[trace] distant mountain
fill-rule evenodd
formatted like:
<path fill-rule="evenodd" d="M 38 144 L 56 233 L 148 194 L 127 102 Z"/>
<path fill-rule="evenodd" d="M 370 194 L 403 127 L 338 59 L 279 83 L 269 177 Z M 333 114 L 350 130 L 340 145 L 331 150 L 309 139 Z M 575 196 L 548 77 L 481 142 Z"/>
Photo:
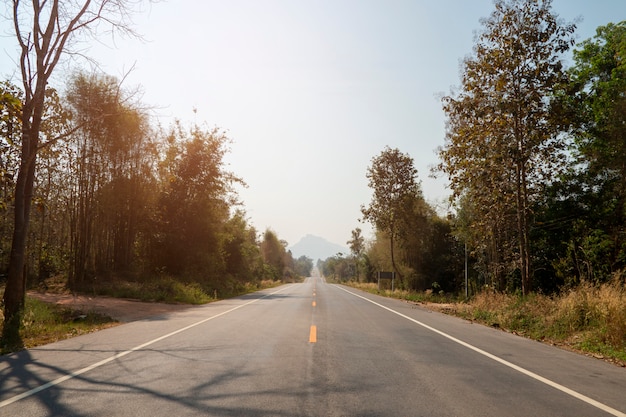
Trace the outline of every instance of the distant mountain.
<path fill-rule="evenodd" d="M 316 261 L 318 259 L 324 260 L 340 252 L 345 256 L 349 254 L 349 250 L 347 247 L 332 243 L 321 237 L 315 236 L 308 234 L 295 244 L 287 248 L 292 252 L 294 260 L 304 255 Z"/>

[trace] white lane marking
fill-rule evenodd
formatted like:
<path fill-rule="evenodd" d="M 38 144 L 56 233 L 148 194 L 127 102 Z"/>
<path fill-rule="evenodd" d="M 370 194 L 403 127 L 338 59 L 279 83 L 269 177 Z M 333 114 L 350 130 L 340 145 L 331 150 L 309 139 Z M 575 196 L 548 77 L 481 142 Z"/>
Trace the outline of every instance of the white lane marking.
<path fill-rule="evenodd" d="M 26 398 L 78 376 L 101 366 L 158 342 L 217 318 L 254 303 L 258 301 L 286 290 L 292 286 L 286 286 L 286 287 L 228 310 L 197 322 L 167 334 L 127 350 L 119 353 L 88 366 L 46 383 L 23 393 L 0 402 L 0 408 L 4 407 Z"/>
<path fill-rule="evenodd" d="M 408 320 L 463 346 L 532 378 L 563 392 L 573 397 L 583 401 L 609 414 L 619 417 L 626 417 L 626 413 L 621 412 L 582 394 L 539 375 L 535 373 L 505 360 L 448 334 L 419 321 L 394 310 L 367 298 L 339 286 L 334 286 L 352 295 L 362 299 Z"/>

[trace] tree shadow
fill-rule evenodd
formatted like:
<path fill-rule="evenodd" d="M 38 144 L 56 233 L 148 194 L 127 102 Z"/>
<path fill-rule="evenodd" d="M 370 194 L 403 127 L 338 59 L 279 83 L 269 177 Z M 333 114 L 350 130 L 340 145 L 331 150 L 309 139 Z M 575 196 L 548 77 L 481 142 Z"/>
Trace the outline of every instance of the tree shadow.
<path fill-rule="evenodd" d="M 112 376 L 108 373 L 108 380 L 102 379 L 102 375 L 92 370 L 74 376 L 69 380 L 57 384 L 51 383 L 78 371 L 55 366 L 35 360 L 29 350 L 20 352 L 0 358 L 0 415 L 22 415 L 20 410 L 37 408 L 37 416 L 58 416 L 105 415 L 126 415 L 125 407 L 142 407 L 142 414 L 149 415 L 152 409 L 157 416 L 166 409 L 179 414 L 233 416 L 281 416 L 310 415 L 306 410 L 282 409 L 281 404 L 307 404 L 307 400 L 325 392 L 360 391 L 367 389 L 362 383 L 348 388 L 343 383 L 341 387 L 318 386 L 313 379 L 306 379 L 287 389 L 279 384 L 272 386 L 251 387 L 249 380 L 262 373 L 262 368 L 252 366 L 252 371 L 246 366 L 246 362 L 255 360 L 250 358 L 227 367 L 207 366 L 207 376 L 201 380 L 193 381 L 183 392 L 177 386 L 177 377 L 182 379 L 186 375 L 168 375 L 169 383 L 161 384 L 163 376 L 160 371 L 153 377 L 133 371 L 132 366 L 119 358 L 111 362 L 121 369 Z M 179 361 L 190 361 L 201 363 L 200 356 L 214 362 L 219 359 L 219 355 L 211 359 L 211 351 L 229 348 L 226 346 L 177 349 L 143 349 L 136 352 L 167 356 Z M 91 398 L 95 399 L 103 395 L 110 408 L 106 414 L 80 408 L 80 399 Z M 97 354 L 107 353 L 107 358 L 121 352 L 101 350 L 68 350 L 68 352 L 92 353 Z M 136 397 L 137 404 L 114 400 Z M 25 393 L 30 394 L 25 398 L 19 398 Z M 198 351 L 207 351 L 199 356 Z M 22 407 L 29 401 L 27 409 Z M 4 403 L 15 400 L 11 405 Z M 157 359 L 162 363 L 167 359 Z"/>

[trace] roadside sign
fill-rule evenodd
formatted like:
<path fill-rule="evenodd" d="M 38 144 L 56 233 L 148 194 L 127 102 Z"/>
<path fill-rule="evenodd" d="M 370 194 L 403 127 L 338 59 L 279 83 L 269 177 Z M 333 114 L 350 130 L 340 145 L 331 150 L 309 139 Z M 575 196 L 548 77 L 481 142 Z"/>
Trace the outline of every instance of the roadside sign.
<path fill-rule="evenodd" d="M 394 291 L 395 283 L 395 272 L 387 271 L 379 271 L 378 274 L 378 290 L 382 289 L 381 288 L 381 280 L 390 280 L 391 282 L 391 290 Z"/>

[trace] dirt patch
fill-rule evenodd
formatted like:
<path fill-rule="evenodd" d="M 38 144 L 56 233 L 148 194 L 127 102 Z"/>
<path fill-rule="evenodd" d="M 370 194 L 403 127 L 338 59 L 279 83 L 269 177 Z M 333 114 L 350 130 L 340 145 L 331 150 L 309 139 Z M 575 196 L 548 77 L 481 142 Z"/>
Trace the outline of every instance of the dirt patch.
<path fill-rule="evenodd" d="M 153 303 L 107 297 L 93 297 L 81 295 L 46 293 L 32 291 L 27 293 L 29 296 L 47 303 L 61 305 L 69 308 L 86 312 L 94 312 L 106 315 L 120 322 L 130 322 L 150 317 L 183 310 L 192 307 L 192 305 L 184 304 L 175 304 Z"/>

